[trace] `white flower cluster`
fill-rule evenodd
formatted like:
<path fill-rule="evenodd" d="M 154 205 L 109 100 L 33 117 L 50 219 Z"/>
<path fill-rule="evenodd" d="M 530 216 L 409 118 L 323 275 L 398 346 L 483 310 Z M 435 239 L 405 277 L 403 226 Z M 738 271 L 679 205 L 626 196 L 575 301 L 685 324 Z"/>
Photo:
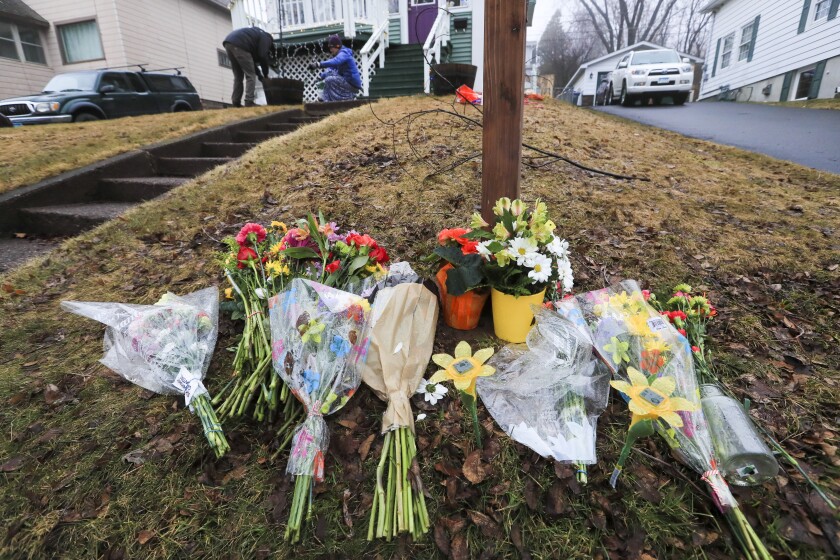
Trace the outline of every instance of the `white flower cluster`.
<path fill-rule="evenodd" d="M 531 237 L 521 237 L 517 236 L 508 241 L 488 240 L 478 244 L 477 251 L 489 263 L 492 253 L 488 246 L 492 243 L 501 243 L 504 248 L 496 254 L 497 260 L 501 256 L 511 261 L 515 261 L 518 266 L 523 266 L 531 269 L 528 274 L 532 284 L 547 282 L 552 274 L 552 268 L 556 267 L 563 291 L 567 293 L 571 291 L 573 286 L 573 272 L 569 259 L 568 242 L 554 235 L 545 246 L 549 254 L 541 253 L 537 241 Z"/>

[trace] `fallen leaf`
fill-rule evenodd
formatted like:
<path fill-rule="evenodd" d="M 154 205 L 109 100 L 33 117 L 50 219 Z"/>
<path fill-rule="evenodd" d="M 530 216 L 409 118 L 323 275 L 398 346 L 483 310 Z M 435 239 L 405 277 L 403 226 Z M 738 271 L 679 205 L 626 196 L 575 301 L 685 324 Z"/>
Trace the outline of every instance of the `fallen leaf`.
<path fill-rule="evenodd" d="M 358 427 L 358 423 L 352 420 L 348 419 L 342 419 L 337 421 L 338 424 L 353 431 Z"/>
<path fill-rule="evenodd" d="M 469 560 L 469 550 L 467 541 L 467 537 L 465 533 L 459 533 L 452 537 L 451 544 L 450 557 L 453 560 Z"/>
<path fill-rule="evenodd" d="M 358 451 L 361 461 L 365 461 L 366 458 L 369 453 L 372 444 L 376 437 L 376 434 L 370 434 L 360 445 Z"/>
<path fill-rule="evenodd" d="M 463 517 L 455 517 L 451 516 L 442 518 L 438 521 L 446 527 L 450 534 L 456 534 L 461 532 L 466 526 L 467 522 Z"/>
<path fill-rule="evenodd" d="M 488 469 L 482 462 L 482 453 L 480 450 L 476 450 L 468 455 L 462 467 L 463 473 L 466 479 L 473 484 L 480 484 L 488 475 Z"/>
<path fill-rule="evenodd" d="M 555 481 L 550 488 L 546 496 L 546 512 L 550 515 L 560 515 L 566 511 L 566 502 L 563 484 L 559 481 Z"/>
<path fill-rule="evenodd" d="M 147 530 L 142 530 L 138 535 L 137 541 L 140 545 L 144 545 L 150 540 L 154 537 L 154 532 Z"/>
<path fill-rule="evenodd" d="M 225 474 L 222 480 L 223 485 L 227 483 L 232 480 L 238 480 L 242 479 L 245 475 L 247 470 L 244 464 L 236 467 L 232 470 Z"/>
<path fill-rule="evenodd" d="M 52 384 L 48 384 L 44 390 L 44 398 L 47 405 L 51 405 L 56 404 L 63 402 L 64 395 L 56 385 Z"/>
<path fill-rule="evenodd" d="M 510 535 L 511 541 L 519 553 L 522 560 L 531 560 L 531 556 L 525 548 L 523 543 L 521 529 L 518 524 L 514 524 L 511 526 Z"/>
<path fill-rule="evenodd" d="M 12 472 L 19 469 L 24 463 L 25 458 L 21 456 L 17 456 L 10 459 L 1 465 L 0 466 L 0 472 Z"/>
<path fill-rule="evenodd" d="M 433 531 L 433 535 L 435 543 L 441 553 L 445 556 L 449 556 L 450 552 L 450 544 L 449 537 L 445 528 L 440 520 L 435 525 Z"/>
<path fill-rule="evenodd" d="M 15 238 L 20 239 L 24 239 L 27 237 L 27 233 L 23 233 L 19 232 L 14 234 Z"/>
<path fill-rule="evenodd" d="M 470 510 L 468 512 L 468 516 L 475 525 L 478 526 L 484 536 L 491 538 L 498 536 L 499 532 L 499 525 L 487 515 L 478 511 Z"/>
<path fill-rule="evenodd" d="M 538 506 L 538 487 L 536 483 L 532 478 L 528 478 L 525 484 L 524 491 L 524 495 L 526 504 L 531 511 L 536 511 Z"/>

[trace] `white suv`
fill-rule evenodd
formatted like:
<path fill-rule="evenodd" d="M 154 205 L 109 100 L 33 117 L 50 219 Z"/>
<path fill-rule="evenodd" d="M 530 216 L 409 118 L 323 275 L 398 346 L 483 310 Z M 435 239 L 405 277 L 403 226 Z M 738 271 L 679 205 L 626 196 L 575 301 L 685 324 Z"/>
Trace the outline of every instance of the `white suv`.
<path fill-rule="evenodd" d="M 611 103 L 618 101 L 625 106 L 632 106 L 637 99 L 652 98 L 656 104 L 664 97 L 671 97 L 675 105 L 683 105 L 688 98 L 693 84 L 693 68 L 687 59 L 681 59 L 678 53 L 671 49 L 632 51 L 621 58 L 611 76 L 607 99 Z"/>

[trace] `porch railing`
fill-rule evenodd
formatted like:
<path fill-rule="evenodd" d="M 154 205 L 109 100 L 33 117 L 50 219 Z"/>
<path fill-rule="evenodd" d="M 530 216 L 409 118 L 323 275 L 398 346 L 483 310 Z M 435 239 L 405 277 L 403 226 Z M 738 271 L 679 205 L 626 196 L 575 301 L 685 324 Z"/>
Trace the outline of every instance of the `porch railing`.
<path fill-rule="evenodd" d="M 445 9 L 446 4 L 444 0 L 438 0 L 438 7 L 443 9 L 438 9 L 437 17 L 423 46 L 424 64 L 424 91 L 430 94 L 431 86 L 431 59 L 433 59 L 435 64 L 441 63 L 441 49 L 448 44 L 450 37 L 450 15 L 449 11 Z"/>
<path fill-rule="evenodd" d="M 377 0 L 231 0 L 230 6 L 234 27 L 257 26 L 273 34 L 279 34 L 281 21 L 283 33 L 293 32 L 338 25 L 343 27 L 343 36 L 350 38 L 355 37 L 357 24 L 377 26 L 387 19 L 388 13 L 387 1 Z"/>
<path fill-rule="evenodd" d="M 389 45 L 389 39 L 388 34 L 389 22 L 386 17 L 384 22 L 375 30 L 360 52 L 362 61 L 360 71 L 362 79 L 362 92 L 365 97 L 369 96 L 369 91 L 371 72 L 374 64 L 378 61 L 378 68 L 384 67 L 385 61 L 385 51 Z"/>

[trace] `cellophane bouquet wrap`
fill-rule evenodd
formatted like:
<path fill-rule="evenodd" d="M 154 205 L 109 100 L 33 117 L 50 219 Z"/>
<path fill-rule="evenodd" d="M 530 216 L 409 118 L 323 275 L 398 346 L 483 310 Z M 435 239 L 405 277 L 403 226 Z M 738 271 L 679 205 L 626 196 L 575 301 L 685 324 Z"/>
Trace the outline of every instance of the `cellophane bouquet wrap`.
<path fill-rule="evenodd" d="M 201 419 L 208 442 L 218 457 L 222 456 L 229 448 L 202 381 L 206 373 L 216 343 L 218 318 L 218 288 L 212 287 L 182 297 L 167 292 L 155 305 L 140 305 L 119 303 L 66 301 L 61 303 L 62 308 L 73 313 L 96 320 L 106 325 L 102 363 L 127 380 L 146 389 L 161 394 L 184 394 L 186 403 Z"/>
<path fill-rule="evenodd" d="M 363 380 L 377 396 L 388 403 L 382 422 L 382 432 L 385 436 L 382 452 L 376 473 L 376 487 L 371 511 L 368 539 L 383 538 L 390 539 L 400 533 L 409 532 L 416 540 L 429 529 L 429 519 L 417 462 L 413 415 L 410 400 L 421 380 L 432 353 L 438 314 L 438 306 L 436 296 L 419 283 L 400 283 L 380 290 L 372 307 L 369 331 L 370 345 L 366 362 L 362 368 Z"/>
<path fill-rule="evenodd" d="M 294 431 L 286 472 L 296 477 L 294 495 L 285 537 L 293 543 L 299 540 L 304 507 L 307 502 L 311 513 L 311 488 L 314 481 L 322 481 L 324 477 L 324 454 L 328 449 L 329 433 L 324 417 L 341 409 L 355 392 L 361 381 L 360 364 L 365 360 L 368 344 L 365 331 L 370 306 L 366 299 L 313 281 L 297 278 L 292 280 L 287 289 L 269 300 L 273 363 L 275 371 L 289 387 L 291 392 L 302 404 L 306 414 L 304 422 Z"/>
<path fill-rule="evenodd" d="M 477 389 L 482 401 L 496 422 L 515 440 L 529 447 L 541 455 L 565 463 L 579 464 L 579 475 L 585 472 L 582 466 L 596 463 L 595 442 L 597 419 L 606 406 L 609 388 L 609 375 L 593 356 L 588 330 L 581 330 L 573 323 L 553 311 L 534 306 L 536 323 L 527 336 L 526 344 L 509 344 L 496 353 L 488 363 L 497 369 L 494 376 L 482 377 L 477 380 Z"/>
<path fill-rule="evenodd" d="M 748 558 L 767 559 L 769 555 L 742 513 L 727 484 L 718 470 L 709 428 L 701 406 L 698 380 L 695 373 L 691 348 L 688 340 L 651 306 L 635 281 L 627 280 L 611 287 L 579 295 L 575 298 L 591 331 L 596 351 L 612 372 L 615 379 L 612 384 L 628 402 L 632 417 L 628 437 L 611 480 L 614 485 L 634 440 L 656 431 L 663 437 L 679 460 L 697 472 L 706 483 L 719 510 L 729 518 Z"/>

